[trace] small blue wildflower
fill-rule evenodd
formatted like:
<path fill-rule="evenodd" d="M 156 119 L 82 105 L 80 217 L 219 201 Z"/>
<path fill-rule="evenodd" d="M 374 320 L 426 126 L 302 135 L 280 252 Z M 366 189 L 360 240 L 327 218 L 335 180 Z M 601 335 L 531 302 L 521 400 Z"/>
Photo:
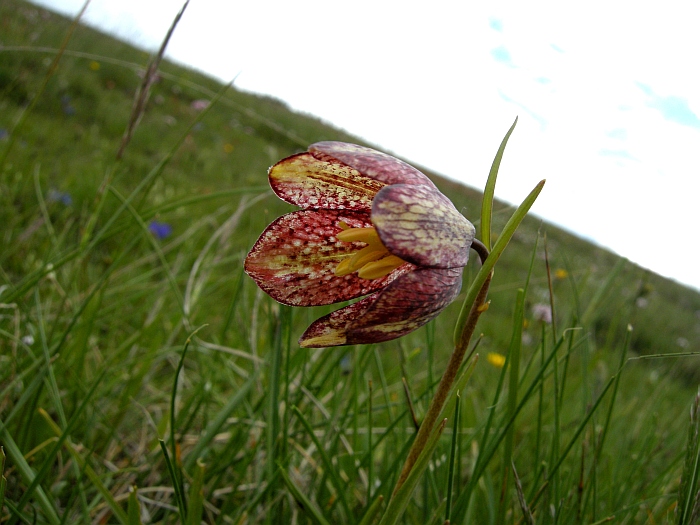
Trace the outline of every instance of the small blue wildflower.
<path fill-rule="evenodd" d="M 0 140 L 3 140 L 9 137 L 9 133 L 6 129 L 2 128 L 0 128 Z"/>
<path fill-rule="evenodd" d="M 50 202 L 59 202 L 66 206 L 72 205 L 72 198 L 70 194 L 66 192 L 62 192 L 55 189 L 50 189 L 47 196 L 47 200 Z"/>
<path fill-rule="evenodd" d="M 154 236 L 160 240 L 164 239 L 171 235 L 172 231 L 172 227 L 170 224 L 153 220 L 149 224 L 149 230 Z"/>
<path fill-rule="evenodd" d="M 65 114 L 69 116 L 73 116 L 76 112 L 75 108 L 71 105 L 71 100 L 69 96 L 65 95 L 61 97 L 61 102 L 62 108 Z"/>

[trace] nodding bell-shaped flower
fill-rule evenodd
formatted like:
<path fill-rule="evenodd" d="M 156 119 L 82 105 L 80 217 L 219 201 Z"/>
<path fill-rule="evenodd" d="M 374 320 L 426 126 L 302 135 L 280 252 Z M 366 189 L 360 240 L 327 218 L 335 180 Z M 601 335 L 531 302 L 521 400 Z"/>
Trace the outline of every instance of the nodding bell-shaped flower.
<path fill-rule="evenodd" d="M 298 341 L 301 347 L 323 347 L 381 342 L 400 337 L 422 326 L 439 314 L 459 294 L 463 268 L 467 263 L 475 229 L 423 173 L 402 161 L 391 156 L 362 146 L 337 142 L 320 142 L 310 146 L 308 151 L 285 158 L 269 169 L 269 183 L 278 197 L 303 209 L 281 216 L 266 228 L 245 259 L 245 270 L 263 290 L 280 303 L 295 306 L 320 306 L 365 297 L 313 322 Z"/>

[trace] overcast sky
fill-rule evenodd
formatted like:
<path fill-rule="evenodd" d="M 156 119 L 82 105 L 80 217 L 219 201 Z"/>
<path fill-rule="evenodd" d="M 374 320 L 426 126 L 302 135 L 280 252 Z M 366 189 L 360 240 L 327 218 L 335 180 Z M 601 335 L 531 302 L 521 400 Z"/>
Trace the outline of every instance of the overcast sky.
<path fill-rule="evenodd" d="M 700 71 L 697 64 L 700 39 L 694 2 L 550 2 L 430 2 L 358 0 L 352 2 L 269 0 L 244 1 L 192 0 L 168 47 L 167 56 L 229 82 L 235 75 L 238 88 L 272 95 L 287 102 L 292 108 L 311 113 L 400 156 L 477 188 L 482 188 L 497 147 L 516 115 L 520 120 L 506 152 L 496 190 L 497 197 L 518 204 L 541 178 L 548 181 L 532 212 L 612 250 L 647 268 L 700 289 L 697 205 L 700 171 Z M 178 0 L 92 0 L 84 21 L 150 50 L 156 50 L 182 3 Z M 69 15 L 78 13 L 83 0 L 33 0 Z"/>

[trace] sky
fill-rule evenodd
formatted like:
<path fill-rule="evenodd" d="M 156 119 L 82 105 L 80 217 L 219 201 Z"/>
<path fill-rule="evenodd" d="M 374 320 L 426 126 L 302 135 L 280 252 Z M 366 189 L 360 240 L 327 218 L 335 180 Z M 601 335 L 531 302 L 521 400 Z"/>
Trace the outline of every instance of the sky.
<path fill-rule="evenodd" d="M 500 141 L 517 115 L 519 122 L 504 154 L 495 197 L 517 205 L 542 178 L 548 181 L 532 210 L 534 214 L 609 249 L 648 269 L 700 290 L 696 225 L 700 180 L 700 74 L 697 67 L 700 44 L 695 3 L 690 1 L 642 2 L 485 2 L 425 1 L 355 0 L 351 3 L 322 0 L 191 0 L 168 46 L 166 57 L 228 82 L 234 78 L 238 88 L 274 96 L 296 109 L 319 117 L 409 161 L 481 190 Z M 156 50 L 183 2 L 179 0 L 91 0 L 83 21 L 148 50 Z M 74 16 L 84 4 L 83 0 L 32 0 L 62 13 Z"/>

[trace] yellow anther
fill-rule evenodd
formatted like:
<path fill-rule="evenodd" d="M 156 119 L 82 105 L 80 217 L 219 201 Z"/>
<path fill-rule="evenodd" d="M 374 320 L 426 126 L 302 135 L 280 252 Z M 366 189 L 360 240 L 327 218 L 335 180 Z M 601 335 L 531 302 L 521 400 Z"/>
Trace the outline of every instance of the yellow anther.
<path fill-rule="evenodd" d="M 390 255 L 377 261 L 366 264 L 358 271 L 358 277 L 365 279 L 376 279 L 387 275 L 406 262 L 396 256 Z"/>
<path fill-rule="evenodd" d="M 357 271 L 360 278 L 367 279 L 375 279 L 385 276 L 398 267 L 405 263 L 401 258 L 392 255 L 383 244 L 375 228 L 371 227 L 361 228 L 350 228 L 346 223 L 342 222 L 338 225 L 344 230 L 336 234 L 337 239 L 343 242 L 364 242 L 366 246 L 338 264 L 334 271 L 335 275 L 342 276 L 350 274 Z"/>
<path fill-rule="evenodd" d="M 353 242 L 357 241 L 369 244 L 381 243 L 380 239 L 374 227 L 369 227 L 367 228 L 353 228 L 345 229 L 337 234 L 336 237 L 343 242 Z"/>

